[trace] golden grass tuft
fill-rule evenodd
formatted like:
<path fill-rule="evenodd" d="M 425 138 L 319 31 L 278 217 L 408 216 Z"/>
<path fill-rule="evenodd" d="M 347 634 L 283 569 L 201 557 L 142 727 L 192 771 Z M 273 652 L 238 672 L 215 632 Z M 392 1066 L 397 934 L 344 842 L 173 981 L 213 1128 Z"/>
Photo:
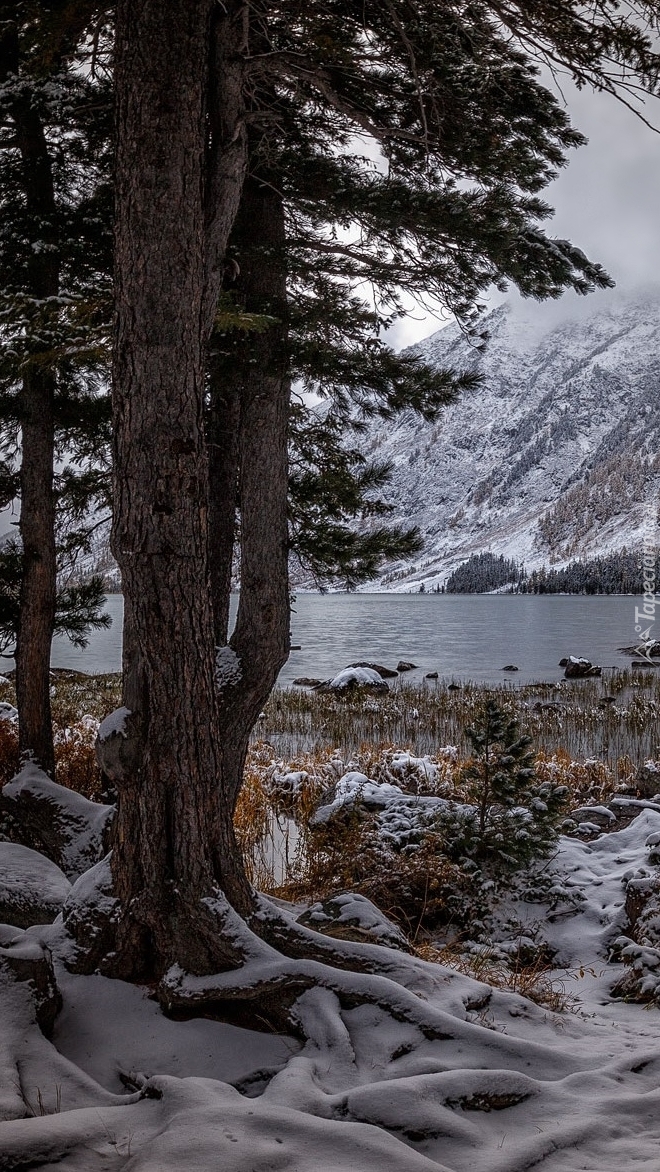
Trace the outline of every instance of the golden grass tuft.
<path fill-rule="evenodd" d="M 574 976 L 568 972 L 561 974 L 553 970 L 550 960 L 541 954 L 530 961 L 523 961 L 518 953 L 505 960 L 492 948 L 487 945 L 475 952 L 463 952 L 456 946 L 438 947 L 429 943 L 422 943 L 415 948 L 416 954 L 422 959 L 448 967 L 487 985 L 509 992 L 518 994 L 556 1014 L 579 1008 L 579 999 L 568 992 L 566 982 Z"/>

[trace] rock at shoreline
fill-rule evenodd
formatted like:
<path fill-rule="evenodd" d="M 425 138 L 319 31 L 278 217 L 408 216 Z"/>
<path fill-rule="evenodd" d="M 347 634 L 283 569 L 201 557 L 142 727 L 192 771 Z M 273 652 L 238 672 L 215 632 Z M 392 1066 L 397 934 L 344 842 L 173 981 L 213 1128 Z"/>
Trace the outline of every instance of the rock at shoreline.
<path fill-rule="evenodd" d="M 359 661 L 348 665 L 348 667 L 353 668 L 363 667 L 368 668 L 378 673 L 383 679 L 394 678 L 398 677 L 398 670 L 391 669 L 373 662 Z"/>
<path fill-rule="evenodd" d="M 417 665 L 410 661 L 400 660 L 397 665 L 397 673 L 405 672 L 415 670 L 417 667 Z"/>
<path fill-rule="evenodd" d="M 656 640 L 651 640 L 634 646 L 618 647 L 620 653 L 633 656 L 644 655 L 645 657 L 660 658 L 660 641 Z"/>
<path fill-rule="evenodd" d="M 648 760 L 639 766 L 635 779 L 635 786 L 637 791 L 642 798 L 653 798 L 660 793 L 660 766 L 655 760 Z"/>
<path fill-rule="evenodd" d="M 293 685 L 303 687 L 318 687 L 323 684 L 323 681 L 319 679 L 310 677 L 298 677 L 292 681 Z"/>
<path fill-rule="evenodd" d="M 330 693 L 341 696 L 351 695 L 356 692 L 372 694 L 385 694 L 389 692 L 389 688 L 378 672 L 370 668 L 362 667 L 347 667 L 332 679 L 319 685 L 315 690 L 320 693 Z"/>
<path fill-rule="evenodd" d="M 581 657 L 577 657 L 570 655 L 567 660 L 564 674 L 566 679 L 579 678 L 587 678 L 600 677 L 602 673 L 602 667 L 594 665 L 587 659 Z"/>
<path fill-rule="evenodd" d="M 432 672 L 430 672 L 426 674 L 425 678 L 427 679 L 431 679 L 436 680 L 439 678 L 439 673 L 436 671 Z"/>

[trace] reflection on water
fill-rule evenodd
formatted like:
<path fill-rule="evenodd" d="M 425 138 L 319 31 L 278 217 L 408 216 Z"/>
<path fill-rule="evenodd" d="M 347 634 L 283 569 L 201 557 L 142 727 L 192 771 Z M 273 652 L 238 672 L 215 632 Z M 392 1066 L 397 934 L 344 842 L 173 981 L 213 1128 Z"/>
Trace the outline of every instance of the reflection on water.
<path fill-rule="evenodd" d="M 400 658 L 413 661 L 419 668 L 405 677 L 411 682 L 420 682 L 426 672 L 438 671 L 441 678 L 494 684 L 508 680 L 516 684 L 537 680 L 556 681 L 563 675 L 557 661 L 568 654 L 582 655 L 605 666 L 625 666 L 631 659 L 618 653 L 617 647 L 635 642 L 634 620 L 636 600 L 629 596 L 570 597 L 558 596 L 478 596 L 438 595 L 299 594 L 294 604 L 291 626 L 293 643 L 302 648 L 293 652 L 278 681 L 285 686 L 301 675 L 326 679 L 354 660 L 370 660 L 395 667 Z M 52 666 L 73 668 L 91 673 L 121 670 L 121 621 L 123 602 L 120 595 L 110 595 L 106 606 L 113 619 L 112 628 L 92 633 L 88 649 L 79 652 L 64 637 L 54 640 Z M 514 663 L 520 670 L 508 676 L 501 668 Z M 236 597 L 232 601 L 232 616 L 236 609 Z"/>

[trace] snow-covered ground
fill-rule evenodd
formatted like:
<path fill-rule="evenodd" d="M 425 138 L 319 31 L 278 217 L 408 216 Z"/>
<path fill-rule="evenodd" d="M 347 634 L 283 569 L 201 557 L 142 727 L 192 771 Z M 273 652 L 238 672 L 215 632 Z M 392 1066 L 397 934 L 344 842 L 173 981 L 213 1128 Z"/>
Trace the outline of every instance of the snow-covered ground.
<path fill-rule="evenodd" d="M 309 1041 L 252 1031 L 210 1020 L 172 1021 L 163 1016 L 148 991 L 98 976 L 75 976 L 56 964 L 63 1005 L 50 1042 L 38 1031 L 28 987 L 9 979 L 5 957 L 40 941 L 64 956 L 66 949 L 61 923 L 20 930 L 2 928 L 0 941 L 0 1169 L 36 1168 L 68 1170 L 126 1169 L 132 1172 L 276 1172 L 338 1172 L 345 1169 L 384 1172 L 486 1172 L 578 1172 L 617 1172 L 622 1167 L 657 1172 L 660 1161 L 660 1010 L 613 1000 L 610 991 L 624 967 L 607 962 L 609 947 L 625 926 L 624 892 L 631 875 L 653 873 L 647 843 L 660 833 L 660 811 L 650 803 L 630 825 L 587 842 L 564 838 L 551 865 L 562 884 L 582 896 L 573 906 L 516 905 L 556 951 L 569 1005 L 555 1013 L 518 995 L 490 988 L 458 973 L 388 949 L 381 950 L 389 987 L 406 987 L 414 1009 L 393 1016 L 380 1004 L 343 1004 L 329 987 L 304 992 L 296 1007 Z M 365 993 L 387 978 L 360 976 Z M 120 1074 L 138 1091 L 127 1091 Z"/>

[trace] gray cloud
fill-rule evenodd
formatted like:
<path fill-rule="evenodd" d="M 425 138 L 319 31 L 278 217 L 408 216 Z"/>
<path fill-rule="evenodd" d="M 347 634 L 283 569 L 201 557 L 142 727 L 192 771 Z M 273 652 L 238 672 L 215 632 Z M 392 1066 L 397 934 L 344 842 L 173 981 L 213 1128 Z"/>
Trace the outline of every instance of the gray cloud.
<path fill-rule="evenodd" d="M 644 124 L 635 114 L 609 95 L 577 90 L 569 82 L 561 86 L 573 123 L 589 140 L 587 145 L 570 153 L 568 165 L 541 195 L 555 210 L 555 216 L 544 224 L 548 235 L 569 239 L 591 258 L 604 266 L 616 282 L 618 292 L 600 291 L 582 299 L 570 291 L 556 303 L 523 304 L 515 291 L 508 294 L 526 318 L 531 316 L 548 325 L 569 317 L 588 315 L 605 302 L 646 285 L 660 285 L 660 134 Z M 396 348 L 408 345 L 441 327 L 442 321 L 417 309 L 413 318 L 397 323 L 387 338 Z M 660 101 L 648 98 L 646 104 L 637 106 L 646 118 L 660 127 Z M 497 294 L 490 299 L 493 305 L 503 298 Z"/>

